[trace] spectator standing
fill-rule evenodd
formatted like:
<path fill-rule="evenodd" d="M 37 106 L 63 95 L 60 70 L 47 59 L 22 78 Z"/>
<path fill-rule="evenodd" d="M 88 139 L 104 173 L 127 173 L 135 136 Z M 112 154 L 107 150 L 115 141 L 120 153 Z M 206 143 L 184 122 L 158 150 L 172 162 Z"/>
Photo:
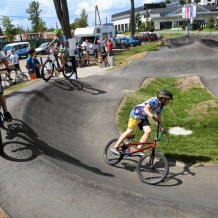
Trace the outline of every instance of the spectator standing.
<path fill-rule="evenodd" d="M 30 74 L 30 79 L 32 80 L 36 79 L 36 74 L 35 72 L 36 68 L 35 70 L 34 55 L 35 51 L 34 49 L 30 49 L 28 53 L 29 55 L 27 59 L 26 60 L 26 67 L 28 70 L 29 76 Z"/>
<path fill-rule="evenodd" d="M 9 58 L 7 50 L 5 48 L 4 53 L 4 55 L 6 60 L 9 61 Z"/>
<path fill-rule="evenodd" d="M 107 39 L 104 39 L 103 44 L 106 52 L 107 54 Z"/>
<path fill-rule="evenodd" d="M 107 55 L 109 56 L 113 56 L 112 50 L 113 46 L 113 44 L 110 38 L 107 43 Z"/>
<path fill-rule="evenodd" d="M 12 49 L 11 52 L 11 54 L 9 58 L 10 60 L 10 62 L 15 68 L 16 69 L 20 70 L 19 60 L 19 56 L 16 54 L 15 53 L 15 49 Z"/>
<path fill-rule="evenodd" d="M 83 43 L 84 48 L 85 47 L 87 58 L 87 64 L 90 64 L 89 60 L 90 62 L 90 48 L 88 40 L 86 39 Z"/>
<path fill-rule="evenodd" d="M 9 57 L 8 53 L 6 49 L 4 51 L 5 58 L 10 64 L 10 55 Z M 9 69 L 6 73 L 7 77 L 8 75 L 9 80 L 13 81 L 13 79 L 11 77 L 11 72 Z"/>
<path fill-rule="evenodd" d="M 107 54 L 105 50 L 105 46 L 104 46 L 102 47 L 101 48 L 100 55 L 102 58 L 102 65 L 101 63 L 100 67 L 106 67 L 107 66 L 108 68 L 109 64 L 107 58 Z"/>
<path fill-rule="evenodd" d="M 33 59 L 35 66 L 35 70 L 36 76 L 37 78 L 41 78 L 40 70 L 41 66 L 41 65 L 37 57 L 37 55 L 38 54 L 34 53 Z"/>

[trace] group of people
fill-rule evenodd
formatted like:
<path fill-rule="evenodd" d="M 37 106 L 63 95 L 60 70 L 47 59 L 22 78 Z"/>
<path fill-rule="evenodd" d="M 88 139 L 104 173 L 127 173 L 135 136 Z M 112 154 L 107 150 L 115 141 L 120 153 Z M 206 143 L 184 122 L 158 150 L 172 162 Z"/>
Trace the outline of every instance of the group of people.
<path fill-rule="evenodd" d="M 113 47 L 113 43 L 112 43 L 111 39 L 106 39 L 104 40 L 104 44 L 101 48 L 101 49 L 98 54 L 98 59 L 99 67 L 107 67 L 109 66 L 108 57 L 113 55 L 112 51 Z"/>
<path fill-rule="evenodd" d="M 4 55 L 1 51 L 0 54 L 0 61 L 1 67 L 5 66 L 8 75 L 11 80 L 13 80 L 11 77 L 10 72 L 13 70 L 21 70 L 19 63 L 19 56 L 16 54 L 14 49 L 12 49 L 10 55 L 8 55 L 8 51 L 6 50 L 4 51 Z M 30 49 L 28 52 L 28 57 L 26 60 L 26 66 L 25 66 L 27 69 L 31 79 L 39 78 L 41 77 L 40 73 L 40 69 L 41 65 L 37 57 L 37 55 L 34 49 Z M 63 35 L 61 29 L 57 29 L 53 32 L 56 36 L 50 44 L 49 46 L 56 44 L 58 49 L 61 54 L 62 66 L 63 67 L 65 62 L 65 58 L 67 50 L 67 45 L 68 45 L 66 37 Z M 5 97 L 3 93 L 3 89 L 1 81 L 1 76 L 0 79 L 0 104 L 3 108 L 4 116 L 5 121 L 10 122 L 11 122 L 13 118 L 9 111 L 8 111 Z"/>

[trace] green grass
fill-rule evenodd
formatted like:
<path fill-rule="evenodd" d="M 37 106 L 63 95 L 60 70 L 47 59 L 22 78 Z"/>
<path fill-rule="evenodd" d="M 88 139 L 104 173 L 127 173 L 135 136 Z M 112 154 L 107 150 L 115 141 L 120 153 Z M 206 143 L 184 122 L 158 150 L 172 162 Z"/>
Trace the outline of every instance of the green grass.
<path fill-rule="evenodd" d="M 115 66 L 118 67 L 124 67 L 122 66 L 128 64 L 128 62 L 135 59 L 135 55 L 143 54 L 148 51 L 156 51 L 158 50 L 161 43 L 162 42 L 150 42 L 152 43 L 147 43 L 143 45 L 135 47 L 133 47 L 124 51 L 118 52 L 118 53 L 114 55 L 115 61 Z"/>
<path fill-rule="evenodd" d="M 157 149 L 165 154 L 169 158 L 191 163 L 191 164 L 210 162 L 218 162 L 218 122 L 217 124 L 218 116 L 218 99 L 214 97 L 204 88 L 191 88 L 190 90 L 183 92 L 176 86 L 177 79 L 173 78 L 157 78 L 147 85 L 143 86 L 134 93 L 127 95 L 124 99 L 118 111 L 116 120 L 118 128 L 123 132 L 126 128 L 130 112 L 134 106 L 146 100 L 151 97 L 156 96 L 157 90 L 164 89 L 172 91 L 174 95 L 174 99 L 164 110 L 162 117 L 164 125 L 166 129 L 177 126 L 182 127 L 193 132 L 191 135 L 181 136 L 170 135 L 169 144 L 166 137 L 161 141 Z M 152 124 L 153 134 L 150 139 L 154 138 L 156 123 L 151 121 Z M 137 129 L 135 132 L 138 136 L 137 141 L 143 133 Z"/>

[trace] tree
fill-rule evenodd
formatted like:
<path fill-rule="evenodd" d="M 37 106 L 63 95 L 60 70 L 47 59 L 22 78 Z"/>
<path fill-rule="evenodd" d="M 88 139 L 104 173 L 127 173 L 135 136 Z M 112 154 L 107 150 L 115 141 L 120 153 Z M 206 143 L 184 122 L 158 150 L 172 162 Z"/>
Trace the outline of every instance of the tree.
<path fill-rule="evenodd" d="M 141 16 L 138 12 L 135 17 L 136 29 L 140 29 L 139 28 L 142 23 L 141 18 Z"/>
<path fill-rule="evenodd" d="M 4 17 L 0 20 L 2 20 L 2 24 L 4 33 L 6 36 L 8 40 L 9 41 L 13 41 L 17 33 L 17 28 L 14 28 L 16 27 L 12 24 L 12 20 L 9 20 L 11 19 L 7 16 L 2 16 Z"/>
<path fill-rule="evenodd" d="M 61 26 L 64 33 L 67 38 L 71 38 L 70 24 L 69 21 L 69 15 L 67 3 L 67 0 L 53 0 L 57 16 Z"/>
<path fill-rule="evenodd" d="M 4 35 L 3 34 L 2 28 L 0 26 L 0 36 Z"/>
<path fill-rule="evenodd" d="M 155 28 L 154 21 L 150 20 L 152 21 L 148 21 L 146 22 L 147 26 L 146 30 L 152 32 L 156 29 Z"/>
<path fill-rule="evenodd" d="M 131 36 L 133 37 L 135 34 L 135 13 L 134 0 L 130 0 L 131 4 L 130 20 L 130 26 Z"/>
<path fill-rule="evenodd" d="M 210 34 L 211 32 L 211 31 L 214 27 L 215 25 L 215 21 L 214 17 L 209 17 L 208 22 L 207 20 L 206 28 L 210 29 Z"/>
<path fill-rule="evenodd" d="M 40 18 L 40 14 L 42 11 L 40 8 L 39 10 L 40 4 L 38 1 L 31 1 L 33 2 L 29 3 L 29 8 L 25 11 L 30 14 L 29 18 L 27 19 L 31 21 L 32 27 L 32 31 L 35 32 L 41 32 L 46 30 L 46 25 L 44 21 Z"/>
<path fill-rule="evenodd" d="M 89 26 L 88 25 L 88 15 L 85 10 L 86 9 L 82 9 L 82 11 L 80 15 L 80 18 L 75 19 L 75 22 L 71 24 L 70 25 L 72 29 L 80 28 L 85 27 Z"/>

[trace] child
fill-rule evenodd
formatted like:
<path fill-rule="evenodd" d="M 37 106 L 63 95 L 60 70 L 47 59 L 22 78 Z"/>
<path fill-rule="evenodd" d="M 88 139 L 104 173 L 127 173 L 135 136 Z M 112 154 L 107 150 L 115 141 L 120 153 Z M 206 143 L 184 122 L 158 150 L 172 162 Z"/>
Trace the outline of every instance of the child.
<path fill-rule="evenodd" d="M 100 54 L 102 58 L 102 62 L 103 62 L 105 67 L 108 66 L 109 66 L 107 59 L 107 54 L 105 50 L 105 47 L 104 46 L 102 47 L 101 48 Z M 103 64 L 100 66 L 103 67 Z"/>
<path fill-rule="evenodd" d="M 163 107 L 167 105 L 169 101 L 173 99 L 173 96 L 171 92 L 163 90 L 162 90 L 158 92 L 157 97 L 152 98 L 134 107 L 130 114 L 130 116 L 127 130 L 123 133 L 121 135 L 116 143 L 114 147 L 111 148 L 111 151 L 116 154 L 119 154 L 118 148 L 125 138 L 130 135 L 133 130 L 137 127 L 138 124 L 139 128 L 144 130 L 144 133 L 140 140 L 140 142 L 146 142 L 151 133 L 150 123 L 149 122 L 148 117 L 149 117 L 156 121 L 160 123 L 160 127 L 163 132 L 163 127 L 161 119 L 161 113 L 163 109 Z M 137 154 L 141 156 L 145 155 L 144 154 L 143 152 L 138 152 Z M 142 145 L 138 145 L 138 149 L 139 149 L 143 146 Z M 156 115 L 153 114 L 156 113 Z"/>
<path fill-rule="evenodd" d="M 29 55 L 27 59 L 26 60 L 26 67 L 28 70 L 29 76 L 30 74 L 30 79 L 32 80 L 36 79 L 36 71 L 35 73 L 36 67 L 34 62 L 34 58 L 33 60 L 35 51 L 34 49 L 30 49 L 28 52 Z"/>
<path fill-rule="evenodd" d="M 41 65 L 38 59 L 37 60 L 37 55 L 38 54 L 34 53 L 34 58 L 33 59 L 35 66 L 35 70 L 36 76 L 37 78 L 41 78 L 40 70 L 41 66 Z"/>

